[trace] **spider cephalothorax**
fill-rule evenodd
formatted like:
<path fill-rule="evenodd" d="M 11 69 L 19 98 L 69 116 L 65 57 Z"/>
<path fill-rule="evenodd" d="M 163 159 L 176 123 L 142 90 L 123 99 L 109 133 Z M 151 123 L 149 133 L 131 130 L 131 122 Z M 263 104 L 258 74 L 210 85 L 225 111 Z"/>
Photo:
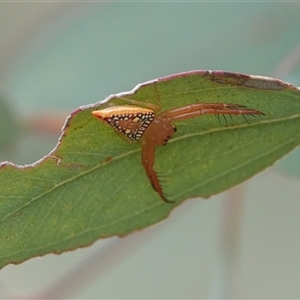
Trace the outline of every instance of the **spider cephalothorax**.
<path fill-rule="evenodd" d="M 257 110 L 249 109 L 242 105 L 237 104 L 215 103 L 195 103 L 158 113 L 160 109 L 152 104 L 145 103 L 120 97 L 128 103 L 131 103 L 135 105 L 120 105 L 108 107 L 101 110 L 97 110 L 92 112 L 94 116 L 113 127 L 116 132 L 120 133 L 132 141 L 140 141 L 142 148 L 142 163 L 152 186 L 155 190 L 165 202 L 173 203 L 165 197 L 160 182 L 154 169 L 155 147 L 161 145 L 165 145 L 176 131 L 176 127 L 171 123 L 178 121 L 196 117 L 204 114 L 225 115 L 265 115 Z M 145 107 L 136 106 L 137 104 Z"/>

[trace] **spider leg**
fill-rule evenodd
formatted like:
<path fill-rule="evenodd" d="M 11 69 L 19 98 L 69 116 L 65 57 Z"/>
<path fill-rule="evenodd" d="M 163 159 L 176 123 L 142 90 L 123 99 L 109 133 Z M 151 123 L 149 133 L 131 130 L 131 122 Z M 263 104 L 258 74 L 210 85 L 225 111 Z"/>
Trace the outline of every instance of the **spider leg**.
<path fill-rule="evenodd" d="M 159 194 L 163 201 L 167 202 L 168 203 L 174 203 L 174 202 L 167 199 L 166 198 L 164 194 L 159 180 L 155 171 L 153 167 L 154 166 L 155 152 L 155 145 L 153 140 L 145 140 L 145 138 L 142 142 L 142 151 L 141 149 L 142 163 L 143 165 L 149 180 L 151 184 L 155 191 Z"/>
<path fill-rule="evenodd" d="M 166 111 L 161 114 L 171 122 L 174 121 L 178 121 L 187 119 L 192 118 L 206 114 L 213 114 L 220 115 L 218 114 L 227 115 L 225 114 L 232 115 L 238 115 L 240 114 L 245 115 L 249 114 L 250 115 L 264 115 L 263 113 L 257 110 L 249 109 L 242 105 L 236 104 L 214 103 L 198 103 L 184 106 Z"/>

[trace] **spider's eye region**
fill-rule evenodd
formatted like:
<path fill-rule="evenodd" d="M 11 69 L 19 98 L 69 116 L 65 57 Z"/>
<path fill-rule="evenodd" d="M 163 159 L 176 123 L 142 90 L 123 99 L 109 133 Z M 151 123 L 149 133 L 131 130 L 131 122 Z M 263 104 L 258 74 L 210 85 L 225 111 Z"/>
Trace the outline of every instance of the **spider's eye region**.
<path fill-rule="evenodd" d="M 154 119 L 155 115 L 153 111 L 147 111 L 149 112 L 135 113 L 112 114 L 110 117 L 104 119 L 104 121 L 110 125 L 116 130 L 131 140 L 135 141 L 140 139 L 147 127 L 151 124 Z"/>

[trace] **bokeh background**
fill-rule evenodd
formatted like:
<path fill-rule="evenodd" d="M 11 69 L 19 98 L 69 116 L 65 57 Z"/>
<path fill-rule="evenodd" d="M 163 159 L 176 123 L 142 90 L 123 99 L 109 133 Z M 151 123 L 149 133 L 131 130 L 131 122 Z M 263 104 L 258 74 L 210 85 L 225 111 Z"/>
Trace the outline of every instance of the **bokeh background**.
<path fill-rule="evenodd" d="M 172 2 L 24 2 L 0 2 L 0 161 L 7 160 L 19 164 L 29 164 L 41 158 L 54 148 L 66 116 L 77 107 L 102 100 L 111 94 L 132 90 L 138 83 L 179 72 L 200 69 L 215 69 L 277 77 L 300 87 L 300 4 L 289 2 Z M 116 237 L 98 241 L 90 247 L 59 255 L 48 255 L 41 258 L 33 258 L 18 266 L 10 265 L 0 271 L 0 299 L 17 298 L 129 298 L 133 299 L 162 298 L 187 299 L 198 298 L 300 298 L 300 180 L 300 152 L 298 148 L 277 164 L 238 187 L 208 200 L 196 199 L 187 201 L 173 212 L 166 221 L 122 239 Z"/>

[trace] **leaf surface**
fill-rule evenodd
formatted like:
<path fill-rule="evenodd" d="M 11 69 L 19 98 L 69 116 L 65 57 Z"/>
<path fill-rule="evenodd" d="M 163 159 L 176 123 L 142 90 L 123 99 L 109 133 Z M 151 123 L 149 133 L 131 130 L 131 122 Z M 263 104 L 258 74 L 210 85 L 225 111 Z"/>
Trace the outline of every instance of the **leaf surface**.
<path fill-rule="evenodd" d="M 178 130 L 166 147 L 157 147 L 155 163 L 155 168 L 161 178 L 164 191 L 176 203 L 171 205 L 162 201 L 150 185 L 140 160 L 140 145 L 136 143 L 127 143 L 106 124 L 101 123 L 91 115 L 92 110 L 125 103 L 116 96 L 112 96 L 100 103 L 80 108 L 68 117 L 57 146 L 51 153 L 33 165 L 17 166 L 7 162 L 3 163 L 0 168 L 0 268 L 10 263 L 19 263 L 31 257 L 52 253 L 58 253 L 89 245 L 98 239 L 115 235 L 122 236 L 156 223 L 166 218 L 172 209 L 186 199 L 193 197 L 207 197 L 221 192 L 247 179 L 271 165 L 300 144 L 300 92 L 298 88 L 275 79 L 218 71 L 193 71 L 163 78 L 137 86 L 133 91 L 121 95 L 138 101 L 158 104 L 160 101 L 163 110 L 199 102 L 216 102 L 240 104 L 264 112 L 265 116 L 256 118 L 248 117 L 249 125 L 243 117 L 224 120 L 211 116 L 204 116 L 175 123 Z"/>

